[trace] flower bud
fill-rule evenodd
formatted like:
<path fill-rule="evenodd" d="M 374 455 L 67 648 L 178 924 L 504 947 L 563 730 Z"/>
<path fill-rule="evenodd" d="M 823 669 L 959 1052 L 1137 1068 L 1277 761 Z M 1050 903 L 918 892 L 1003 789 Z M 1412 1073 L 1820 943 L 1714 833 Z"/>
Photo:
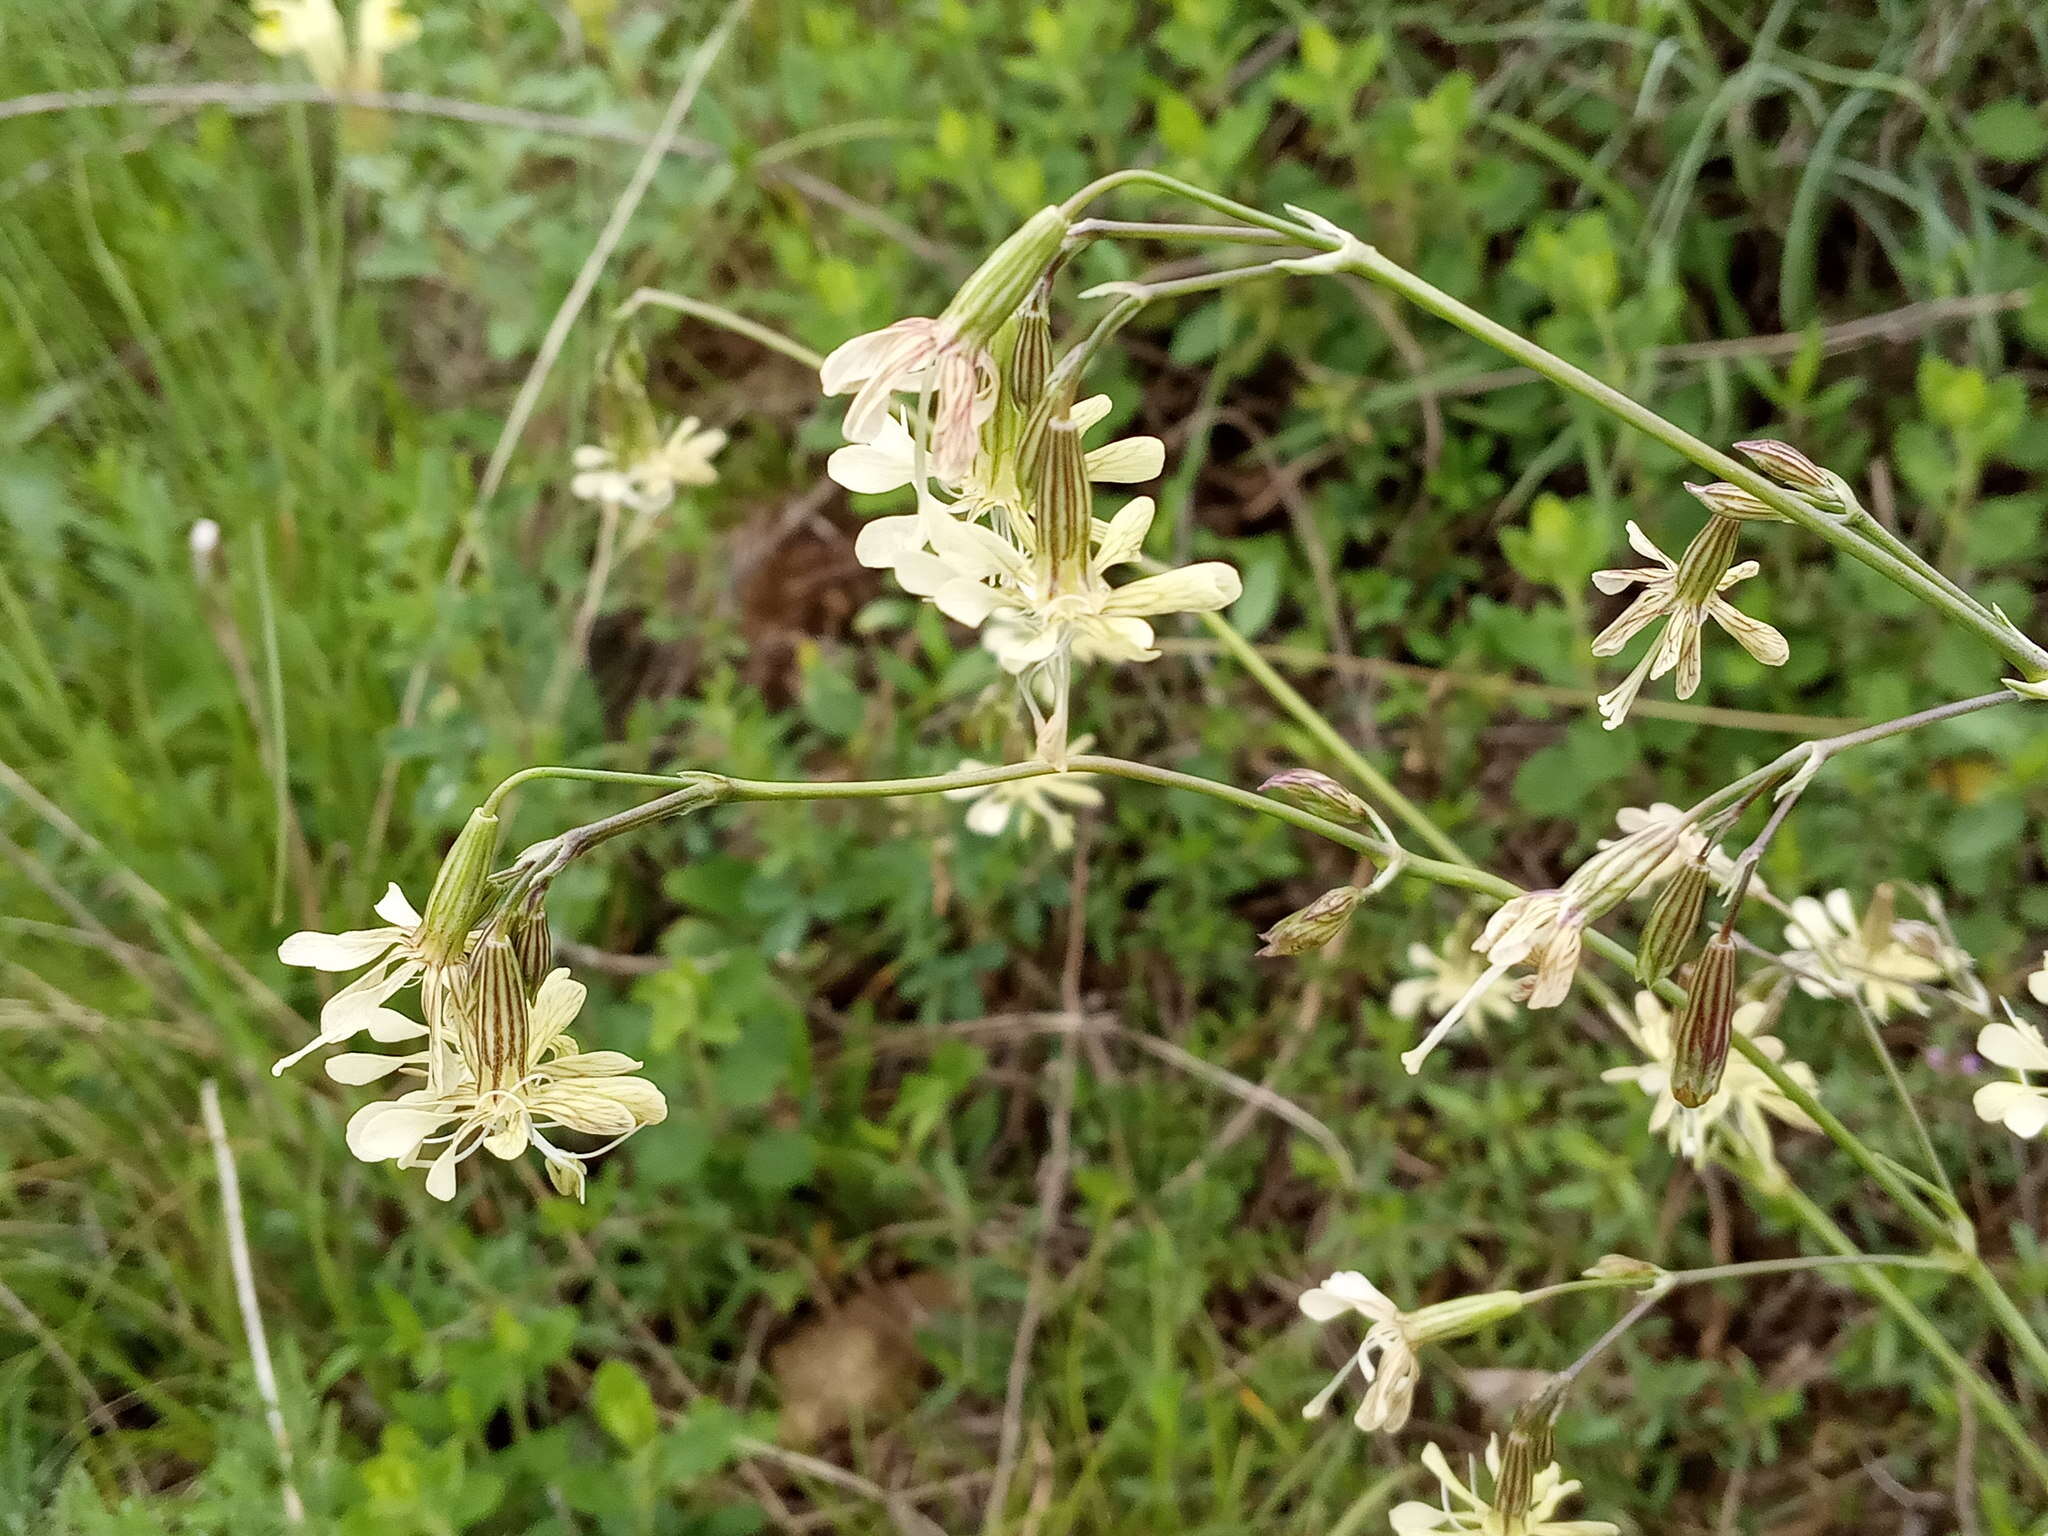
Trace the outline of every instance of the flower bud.
<path fill-rule="evenodd" d="M 1048 205 L 1002 242 L 962 284 L 941 317 L 961 340 L 984 346 L 999 326 L 1015 312 L 1058 255 L 1067 232 L 1068 218 L 1060 207 Z"/>
<path fill-rule="evenodd" d="M 1839 478 L 1790 445 L 1774 440 L 1752 440 L 1736 443 L 1735 447 L 1753 461 L 1760 471 L 1775 481 L 1823 505 L 1833 508 L 1843 505 Z"/>
<path fill-rule="evenodd" d="M 1348 924 L 1355 909 L 1365 893 L 1360 887 L 1346 885 L 1327 891 L 1303 908 L 1284 918 L 1260 935 L 1266 945 L 1256 953 L 1263 957 L 1281 956 L 1294 957 L 1322 948 L 1339 936 Z"/>
<path fill-rule="evenodd" d="M 1726 481 L 1705 485 L 1685 482 L 1685 489 L 1717 516 L 1737 521 L 1789 521 L 1784 515 L 1747 490 Z"/>
<path fill-rule="evenodd" d="M 1413 1345 L 1463 1337 L 1519 1313 L 1524 1305 L 1522 1293 L 1511 1289 L 1456 1298 L 1401 1315 L 1399 1325 L 1401 1333 Z"/>
<path fill-rule="evenodd" d="M 1334 821 L 1349 824 L 1363 823 L 1372 815 L 1371 809 L 1363 799 L 1326 774 L 1311 769 L 1295 768 L 1272 775 L 1258 787 L 1260 791 L 1295 807 Z"/>
<path fill-rule="evenodd" d="M 1671 1092 L 1677 1103 L 1688 1108 L 1699 1108 L 1718 1092 L 1729 1051 L 1736 990 L 1736 948 L 1731 935 L 1718 933 L 1711 938 L 1691 975 L 1689 996 L 1674 1029 Z"/>
<path fill-rule="evenodd" d="M 1503 1533 L 1520 1533 L 1525 1530 L 1536 1475 L 1551 1463 L 1553 1440 L 1550 1423 L 1542 1416 L 1518 1412 L 1503 1442 L 1490 1503 L 1493 1511 L 1501 1517 Z"/>
<path fill-rule="evenodd" d="M 1093 525 L 1093 497 L 1087 477 L 1080 430 L 1065 409 L 1047 422 L 1036 480 L 1037 554 L 1051 596 L 1056 597 L 1080 590 L 1088 579 Z"/>
<path fill-rule="evenodd" d="M 498 818 L 479 810 L 473 812 L 445 858 L 426 901 L 415 948 L 429 966 L 449 964 L 460 959 L 466 951 L 469 933 L 484 904 L 498 833 Z"/>
<path fill-rule="evenodd" d="M 1006 397 L 1027 410 L 1037 402 L 1043 392 L 1052 367 L 1053 340 L 1048 308 L 1042 289 L 1035 287 L 1018 315 L 1015 338 L 1008 371 Z"/>
<path fill-rule="evenodd" d="M 508 935 L 530 999 L 554 967 L 554 953 L 551 931 L 544 908 L 536 903 L 509 925 Z"/>
<path fill-rule="evenodd" d="M 525 1071 L 528 1039 L 529 1007 L 527 985 L 512 944 L 505 934 L 493 931 L 481 939 L 465 964 L 459 986 L 463 1029 L 459 1046 L 481 1091 L 504 1088 L 518 1081 Z"/>
<path fill-rule="evenodd" d="M 1585 1278 L 1600 1279 L 1618 1278 L 1649 1285 L 1667 1273 L 1663 1268 L 1649 1261 L 1618 1253 L 1609 1253 L 1581 1273 Z"/>
<path fill-rule="evenodd" d="M 1669 975 L 1689 949 L 1703 915 L 1710 875 L 1705 861 L 1695 861 L 1682 866 L 1659 893 L 1644 924 L 1636 958 L 1635 975 L 1643 985 L 1652 987 Z"/>

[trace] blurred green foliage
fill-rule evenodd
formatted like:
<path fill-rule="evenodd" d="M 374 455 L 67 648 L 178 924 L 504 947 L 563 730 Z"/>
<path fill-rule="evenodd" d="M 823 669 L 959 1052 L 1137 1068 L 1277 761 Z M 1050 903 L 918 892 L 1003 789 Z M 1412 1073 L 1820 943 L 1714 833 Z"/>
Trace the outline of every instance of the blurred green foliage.
<path fill-rule="evenodd" d="M 491 783 L 532 760 L 776 776 L 929 772 L 1018 750 L 1007 686 L 984 654 L 852 560 L 862 511 L 814 491 L 838 421 L 800 367 L 672 315 L 637 322 L 662 404 L 733 429 L 718 485 L 681 505 L 617 579 L 566 711 L 537 713 L 585 576 L 591 524 L 563 487 L 620 299 L 649 283 L 719 301 L 817 347 L 943 302 L 949 283 L 1023 215 L 1108 169 L 1142 161 L 1262 205 L 1307 204 L 1716 442 L 1770 430 L 1853 479 L 1903 534 L 2029 624 L 2044 577 L 2035 400 L 2048 353 L 2043 14 L 2023 0 L 1824 8 L 1697 0 L 1462 5 L 756 0 L 571 339 L 498 497 L 471 505 L 513 391 L 629 173 L 634 145 L 567 132 L 246 104 L 84 110 L 0 120 L 0 1141 L 0 1530 L 247 1532 L 280 1526 L 276 1460 L 249 1374 L 195 1088 L 220 1078 L 241 1162 L 259 1282 L 314 1530 L 749 1533 L 809 1511 L 815 1529 L 899 1530 L 887 1508 L 745 1450 L 777 1435 L 775 1341 L 906 1274 L 944 1274 L 957 1300 L 926 1321 L 913 1406 L 836 1429 L 817 1450 L 963 1531 L 980 1522 L 1032 1237 L 1048 1039 L 943 1027 L 1060 1007 L 1071 866 L 1039 845 L 969 837 L 943 802 L 721 811 L 605 852 L 558 887 L 557 931 L 596 951 L 589 1035 L 644 1057 L 673 1114 L 603 1164 L 581 1209 L 476 1167 L 452 1211 L 341 1147 L 350 1094 L 266 1072 L 320 997 L 269 957 L 285 930 L 360 923 L 389 878 L 422 896 L 440 846 Z M 1792 1223 L 1674 1162 L 1600 1070 L 1628 1048 L 1590 1005 L 1496 1029 L 1407 1079 L 1383 997 L 1409 940 L 1440 938 L 1458 907 L 1406 884 L 1361 913 L 1340 953 L 1299 968 L 1252 961 L 1253 933 L 1348 873 L 1330 851 L 1185 799 L 1120 786 L 1091 832 L 1082 986 L 1091 1008 L 1288 1095 L 1342 1138 L 1359 1184 L 1276 1121 L 1218 1147 L 1233 1099 L 1114 1041 L 1081 1051 L 1072 1198 L 1049 1246 L 1057 1284 L 1032 1363 L 1023 1469 L 992 1530 L 1370 1531 L 1424 1431 L 1462 1457 L 1495 1420 L 1438 1354 L 1408 1440 L 1391 1446 L 1297 1417 L 1336 1354 L 1292 1308 L 1311 1276 L 1355 1266 L 1406 1301 L 1562 1279 L 1609 1250 L 1677 1264 L 1796 1251 Z M 1411 670 L 1308 670 L 1302 684 L 1466 845 L 1516 879 L 1548 884 L 1629 804 L 1689 799 L 1781 750 L 1786 723 L 1651 715 L 1610 736 L 1586 708 L 1471 677 L 1594 690 L 1592 569 L 1622 563 L 1628 518 L 1675 551 L 1697 519 L 1677 461 L 1377 295 L 1298 280 L 1150 313 L 1103 371 L 1122 424 L 1169 440 L 1156 552 L 1231 557 L 1247 578 L 1234 619 L 1259 642 Z M 2038 1528 L 1991 1446 L 1959 1474 L 1954 1411 L 1940 1374 L 1849 1290 L 1793 1278 L 1750 1295 L 1688 1294 L 1629 1337 L 1578 1397 L 1559 1444 L 1594 1513 L 1636 1530 L 1919 1530 L 1974 1480 L 1987 1534 Z M 2048 924 L 2039 823 L 2048 741 L 2009 709 L 1842 759 L 1777 842 L 1766 875 L 1781 892 L 1934 879 L 1997 995 L 2012 995 Z M 1702 705 L 1809 718 L 1800 734 L 1996 687 L 1995 659 L 1788 529 L 1757 528 L 1745 604 L 1792 639 L 1781 671 L 1710 644 Z M 627 0 L 418 4 L 425 36 L 387 61 L 386 85 L 648 133 L 717 8 Z M 247 44 L 247 11 L 224 0 L 110 0 L 0 11 L 0 93 L 300 77 Z M 1085 689 L 1079 717 L 1112 750 L 1243 783 L 1317 754 L 1227 663 L 1184 652 Z M 1967 1114 L 1967 1020 L 1898 1020 L 1889 1039 L 2016 1290 L 2043 1296 L 2040 1161 Z M 1800 999 L 1782 1031 L 1860 1132 L 1905 1152 L 1845 1019 Z M 1465 1366 L 1558 1368 L 1611 1320 L 1592 1302 L 1560 1304 L 1455 1350 Z M 1873 1248 L 1907 1241 L 1816 1138 L 1786 1148 L 1799 1180 Z M 616 794 L 552 784 L 522 794 L 511 845 L 618 807 Z M 1903 1277 L 1964 1346 L 2004 1369 L 1977 1313 L 1924 1274 Z M 1074 288 L 1186 254 L 1118 245 L 1088 251 Z M 224 538 L 198 573 L 186 539 L 202 517 Z M 1829 327 L 1905 309 L 1880 336 Z"/>

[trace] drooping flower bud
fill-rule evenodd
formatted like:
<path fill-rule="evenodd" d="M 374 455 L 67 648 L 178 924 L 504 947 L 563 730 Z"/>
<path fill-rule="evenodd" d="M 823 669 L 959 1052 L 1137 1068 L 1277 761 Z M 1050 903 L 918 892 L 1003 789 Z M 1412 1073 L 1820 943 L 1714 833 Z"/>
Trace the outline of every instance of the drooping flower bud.
<path fill-rule="evenodd" d="M 1776 440 L 1750 440 L 1734 445 L 1767 476 L 1825 506 L 1838 507 L 1843 504 L 1839 478 L 1790 445 Z"/>
<path fill-rule="evenodd" d="M 1732 935 L 1717 933 L 1711 938 L 1691 975 L 1689 995 L 1674 1028 L 1671 1091 L 1674 1099 L 1685 1108 L 1699 1108 L 1718 1092 L 1729 1051 L 1737 981 L 1736 950 Z"/>
<path fill-rule="evenodd" d="M 498 834 L 498 818 L 479 809 L 473 812 L 444 860 L 423 909 L 416 950 L 430 967 L 450 964 L 461 959 L 467 947 L 469 933 L 484 905 Z"/>
<path fill-rule="evenodd" d="M 1256 953 L 1263 957 L 1281 956 L 1294 957 L 1325 947 L 1343 932 L 1365 892 L 1362 888 L 1346 885 L 1327 891 L 1303 908 L 1284 918 L 1260 935 L 1266 945 Z"/>
<path fill-rule="evenodd" d="M 461 1018 L 460 1048 L 481 1092 L 505 1088 L 517 1082 L 525 1071 L 529 1032 L 529 992 L 511 941 L 503 933 L 492 931 L 480 940 L 463 968 L 458 990 Z"/>
<path fill-rule="evenodd" d="M 1011 355 L 1007 380 L 1009 396 L 1026 411 L 1039 401 L 1052 367 L 1053 340 L 1047 301 L 1042 287 L 1035 287 L 1018 314 L 1014 349 Z"/>
<path fill-rule="evenodd" d="M 1704 911 L 1710 872 L 1703 859 L 1683 865 L 1666 883 L 1653 904 L 1644 925 L 1636 957 L 1635 976 L 1644 986 L 1653 986 L 1671 974 L 1690 947 Z"/>
<path fill-rule="evenodd" d="M 1705 485 L 1686 482 L 1685 489 L 1717 516 L 1735 521 L 1788 521 L 1785 515 L 1746 490 L 1729 482 L 1716 482 Z"/>
<path fill-rule="evenodd" d="M 1340 823 L 1362 824 L 1372 815 L 1371 808 L 1363 799 L 1329 776 L 1313 769 L 1295 768 L 1272 775 L 1258 787 L 1260 791 L 1295 807 Z"/>
<path fill-rule="evenodd" d="M 942 323 L 951 325 L 955 336 L 973 345 L 985 345 L 999 326 L 1016 311 L 1059 254 L 1070 221 L 1057 205 L 1044 208 L 1004 240 L 964 282 L 940 317 Z"/>

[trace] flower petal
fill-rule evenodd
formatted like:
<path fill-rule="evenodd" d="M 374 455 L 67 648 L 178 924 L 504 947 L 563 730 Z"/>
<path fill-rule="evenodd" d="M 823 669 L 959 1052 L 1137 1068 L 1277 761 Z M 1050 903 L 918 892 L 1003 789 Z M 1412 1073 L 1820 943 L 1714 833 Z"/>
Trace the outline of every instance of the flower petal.
<path fill-rule="evenodd" d="M 1105 524 L 1098 524 L 1100 541 L 1092 561 L 1093 570 L 1100 573 L 1138 559 L 1155 515 L 1155 503 L 1151 497 L 1139 497 L 1126 504 Z"/>
<path fill-rule="evenodd" d="M 387 923 L 410 932 L 417 930 L 422 925 L 422 918 L 396 882 L 387 883 L 387 890 L 376 904 L 374 910 Z"/>
<path fill-rule="evenodd" d="M 352 970 L 379 960 L 406 937 L 393 926 L 372 929 L 354 930 L 333 934 L 311 931 L 294 932 L 279 944 L 278 957 L 284 964 L 333 972 Z"/>
<path fill-rule="evenodd" d="M 1237 600 L 1242 592 L 1242 582 L 1236 570 L 1228 564 L 1213 561 L 1200 563 L 1137 580 L 1113 591 L 1103 605 L 1103 613 L 1113 616 L 1140 616 L 1221 610 Z"/>
<path fill-rule="evenodd" d="M 1160 438 L 1149 436 L 1140 436 L 1112 442 L 1086 454 L 1084 460 L 1087 477 L 1093 482 L 1127 484 L 1148 481 L 1157 477 L 1163 470 L 1166 447 Z"/>
<path fill-rule="evenodd" d="M 2022 1071 L 2048 1072 L 2048 1045 L 2037 1028 L 2009 1023 L 1992 1023 L 1981 1030 L 1976 1043 L 1977 1054 L 1998 1065 Z"/>
<path fill-rule="evenodd" d="M 349 1120 L 345 1135 L 346 1144 L 353 1155 L 366 1163 L 410 1156 L 424 1139 L 456 1116 L 444 1108 L 412 1105 L 401 1102 L 381 1101 L 362 1106 Z"/>

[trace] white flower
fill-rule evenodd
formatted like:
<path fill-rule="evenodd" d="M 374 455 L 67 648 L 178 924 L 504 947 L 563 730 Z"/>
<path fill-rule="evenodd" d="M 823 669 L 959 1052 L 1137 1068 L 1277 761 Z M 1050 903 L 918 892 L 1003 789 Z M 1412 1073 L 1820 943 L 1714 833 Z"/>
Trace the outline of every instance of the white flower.
<path fill-rule="evenodd" d="M 1565 1480 L 1555 1462 L 1534 1474 L 1527 1510 L 1517 1518 L 1503 1513 L 1453 1473 L 1441 1449 L 1434 1442 L 1426 1447 L 1420 1460 L 1440 1483 L 1440 1503 L 1407 1501 L 1390 1510 L 1389 1519 L 1396 1536 L 1433 1536 L 1438 1533 L 1478 1536 L 1618 1536 L 1619 1527 L 1609 1522 L 1555 1519 L 1558 1509 L 1580 1489 L 1577 1480 Z M 1485 1457 L 1486 1465 L 1497 1486 L 1502 1461 L 1498 1441 L 1490 1437 Z"/>
<path fill-rule="evenodd" d="M 1793 971 L 1802 990 L 1814 997 L 1852 997 L 1859 993 L 1876 1018 L 1886 1018 L 1895 1006 L 1923 1015 L 1929 1009 L 1917 986 L 1940 981 L 1957 972 L 1966 961 L 1929 924 L 1896 920 L 1890 890 L 1881 886 L 1860 923 L 1847 890 L 1837 889 L 1821 900 L 1803 896 L 1789 904 L 1793 922 L 1786 928 L 1784 963 Z"/>
<path fill-rule="evenodd" d="M 353 1154 L 368 1163 L 395 1159 L 401 1167 L 427 1166 L 427 1193 L 444 1202 L 454 1195 L 457 1165 L 481 1148 L 504 1160 L 516 1157 L 530 1146 L 540 1151 L 557 1190 L 582 1198 L 584 1163 L 639 1129 L 666 1118 L 666 1101 L 653 1083 L 630 1075 L 642 1064 L 616 1051 L 581 1052 L 564 1033 L 582 1006 L 587 990 L 559 968 L 542 981 L 528 1012 L 520 995 L 513 1053 L 505 1070 L 482 1068 L 474 1040 L 465 1040 L 442 1090 L 420 1089 L 360 1108 L 349 1120 L 346 1143 Z M 365 1056 L 337 1057 L 328 1070 L 340 1081 L 363 1082 L 395 1072 L 421 1072 L 425 1056 Z M 578 1153 L 554 1145 L 545 1133 L 558 1128 L 610 1139 L 603 1148 Z"/>
<path fill-rule="evenodd" d="M 587 444 L 576 449 L 571 459 L 577 471 L 571 481 L 571 493 L 582 499 L 615 504 L 647 518 L 671 506 L 678 488 L 713 484 L 719 477 L 712 461 L 728 440 L 725 431 L 703 428 L 697 417 L 685 417 L 661 443 L 623 463 L 612 448 Z"/>
<path fill-rule="evenodd" d="M 980 429 L 994 412 L 998 391 L 997 371 L 987 347 L 966 341 L 953 321 L 912 317 L 841 343 L 820 365 L 820 382 L 825 395 L 854 392 L 842 428 L 851 443 L 873 444 L 881 436 L 891 416 L 892 399 L 898 391 L 929 392 L 932 400 L 931 471 L 942 479 L 955 481 L 969 473 L 978 446 Z"/>
<path fill-rule="evenodd" d="M 343 1041 L 366 1029 L 374 1040 L 390 1043 L 415 1038 L 428 1032 L 423 1025 L 385 1005 L 395 994 L 420 979 L 428 966 L 416 948 L 422 918 L 394 882 L 375 906 L 376 913 L 386 921 L 383 927 L 330 934 L 305 930 L 286 937 L 277 951 L 281 962 L 334 973 L 368 966 L 362 975 L 331 997 L 322 1009 L 320 1031 L 311 1042 L 272 1065 L 275 1076 L 317 1049 Z"/>
<path fill-rule="evenodd" d="M 891 411 L 872 440 L 851 442 L 828 457 L 827 476 L 848 490 L 864 494 L 880 494 L 908 487 L 916 481 L 915 442 L 900 413 Z M 1164 466 L 1164 443 L 1159 437 L 1139 436 L 1113 441 L 1085 455 L 1088 478 L 1097 483 L 1138 483 L 1155 478 Z M 993 464 L 985 452 L 978 452 L 969 470 L 950 486 L 959 496 L 954 510 L 972 512 L 1012 499 L 1014 480 L 1007 467 Z M 1075 403 L 1069 416 L 1083 432 L 1101 421 L 1112 409 L 1111 397 L 1103 393 Z"/>
<path fill-rule="evenodd" d="M 1407 966 L 1418 974 L 1396 983 L 1389 992 L 1388 1007 L 1397 1019 L 1411 1021 L 1426 1013 L 1434 1015 L 1450 1010 L 1479 982 L 1485 970 L 1484 964 L 1470 948 L 1469 928 L 1451 933 L 1437 951 L 1421 943 L 1411 943 L 1406 952 Z M 1489 1018 L 1510 1019 L 1519 1011 L 1501 977 L 1495 976 L 1467 1005 L 1466 1016 L 1477 1033 Z"/>
<path fill-rule="evenodd" d="M 1695 1110 L 1680 1105 L 1670 1091 L 1674 1060 L 1673 1022 L 1666 1006 L 1650 992 L 1639 992 L 1635 999 L 1633 1021 L 1617 1014 L 1616 1022 L 1648 1059 L 1641 1065 L 1610 1068 L 1602 1073 L 1603 1082 L 1632 1082 L 1653 1100 L 1649 1130 L 1664 1133 L 1672 1150 L 1701 1165 L 1717 1127 L 1740 1143 L 1768 1170 L 1777 1168 L 1769 1120 L 1798 1128 L 1813 1129 L 1811 1119 L 1756 1065 L 1740 1052 L 1728 1054 L 1719 1091 Z M 1748 1002 L 1735 1009 L 1731 1029 L 1750 1038 L 1773 1061 L 1783 1060 L 1785 1046 L 1778 1038 L 1760 1033 L 1769 1014 L 1764 1002 Z M 1801 1062 L 1786 1063 L 1784 1071 L 1811 1093 L 1818 1088 L 1812 1069 Z"/>
<path fill-rule="evenodd" d="M 1986 1025 L 1977 1038 L 1976 1053 L 1993 1063 L 2013 1069 L 2020 1074 L 2019 1081 L 1994 1081 L 1978 1089 L 1972 1101 L 1976 1112 L 1984 1121 L 2003 1124 L 2014 1135 L 2030 1139 L 2048 1128 L 2048 1085 L 2027 1082 L 2028 1073 L 2048 1074 L 2048 1043 L 2038 1026 L 2020 1020 L 2007 1005 L 2008 1022 Z"/>
<path fill-rule="evenodd" d="M 1302 1313 L 1319 1324 L 1353 1312 L 1371 1324 L 1357 1350 L 1331 1380 L 1302 1410 L 1304 1419 L 1319 1419 L 1354 1368 L 1370 1386 L 1353 1419 L 1359 1429 L 1397 1431 L 1408 1421 L 1420 1369 L 1413 1346 L 1401 1325 L 1401 1310 L 1360 1272 L 1333 1273 L 1323 1284 L 1305 1291 L 1298 1300 Z"/>
<path fill-rule="evenodd" d="M 2044 953 L 2041 965 L 2028 978 L 2028 990 L 2036 1001 L 2048 1004 L 2048 953 Z"/>
<path fill-rule="evenodd" d="M 316 82 L 329 91 L 376 92 L 381 84 L 381 57 L 417 39 L 420 23 L 403 9 L 402 0 L 361 0 L 357 10 L 356 39 L 353 53 L 348 46 L 341 17 L 332 0 L 255 0 L 257 20 L 250 37 L 257 47 L 275 56 L 301 55 Z"/>
<path fill-rule="evenodd" d="M 973 802 L 964 818 L 967 830 L 986 837 L 1000 836 L 1015 818 L 1020 830 L 1028 835 L 1032 821 L 1042 822 L 1053 850 L 1064 851 L 1072 846 L 1075 820 L 1072 809 L 1094 809 L 1105 803 L 1102 793 L 1090 784 L 1091 774 L 1063 772 L 945 791 L 946 799 Z M 1086 735 L 1073 741 L 1071 751 L 1083 754 L 1093 743 Z M 968 771 L 990 766 L 974 759 L 962 759 L 957 770 Z"/>
<path fill-rule="evenodd" d="M 1639 584 L 1642 592 L 1591 644 L 1594 656 L 1614 656 L 1634 636 L 1661 616 L 1667 620 L 1661 635 L 1626 680 L 1598 701 L 1604 722 L 1610 731 L 1621 726 L 1646 678 L 1659 678 L 1677 668 L 1677 697 L 1691 698 L 1701 678 L 1701 631 L 1710 618 L 1762 663 L 1781 666 L 1789 656 L 1788 644 L 1774 627 L 1740 613 L 1720 593 L 1759 571 L 1754 560 L 1729 565 L 1740 525 L 1732 519 L 1717 516 L 1695 537 L 1679 562 L 1672 562 L 1631 519 L 1627 524 L 1628 541 L 1641 555 L 1656 562 L 1654 567 L 1602 570 L 1592 577 L 1597 590 L 1612 595 Z"/>

